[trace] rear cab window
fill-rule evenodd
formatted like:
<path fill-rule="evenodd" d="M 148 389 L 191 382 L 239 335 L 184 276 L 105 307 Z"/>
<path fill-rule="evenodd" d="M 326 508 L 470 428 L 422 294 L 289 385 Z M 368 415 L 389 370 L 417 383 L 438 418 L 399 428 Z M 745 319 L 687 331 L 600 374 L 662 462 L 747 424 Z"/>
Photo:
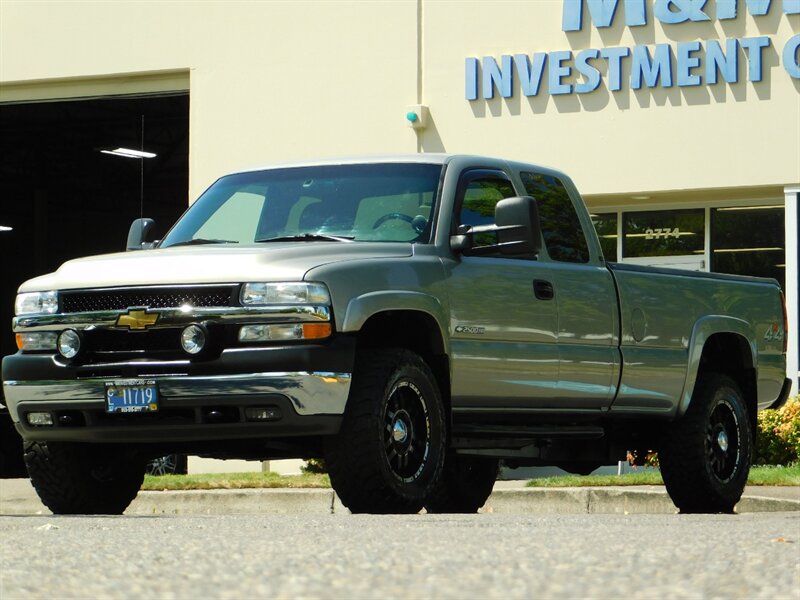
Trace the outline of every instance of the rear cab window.
<path fill-rule="evenodd" d="M 544 243 L 547 253 L 552 260 L 564 262 L 587 263 L 590 258 L 588 243 L 577 212 L 565 186 L 559 178 L 549 174 L 523 170 L 519 175 L 527 195 L 533 197 L 537 204 Z"/>

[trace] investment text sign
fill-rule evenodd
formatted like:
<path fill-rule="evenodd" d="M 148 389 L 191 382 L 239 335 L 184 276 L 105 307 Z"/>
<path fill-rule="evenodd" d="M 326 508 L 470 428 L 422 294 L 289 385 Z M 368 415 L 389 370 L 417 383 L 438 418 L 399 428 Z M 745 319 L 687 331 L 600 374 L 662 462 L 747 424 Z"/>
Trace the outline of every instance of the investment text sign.
<path fill-rule="evenodd" d="M 644 45 L 587 49 L 575 52 L 569 50 L 508 55 L 465 58 L 465 94 L 467 100 L 490 99 L 497 93 L 507 99 L 515 93 L 514 79 L 518 79 L 518 90 L 527 97 L 537 96 L 542 90 L 551 95 L 588 94 L 605 85 L 609 91 L 660 87 L 714 85 L 721 81 L 733 84 L 745 78 L 756 83 L 763 79 L 764 53 L 774 43 L 769 35 L 750 37 Z M 649 7 L 653 18 L 668 27 L 694 22 L 735 19 L 739 11 L 746 9 L 756 19 L 781 9 L 786 15 L 800 14 L 800 0 L 650 0 L 616 0 L 562 0 L 562 30 L 568 33 L 582 30 L 587 19 L 597 28 L 611 27 L 617 19 L 624 18 L 625 25 L 632 28 L 647 26 Z M 777 50 L 783 68 L 790 77 L 800 80 L 800 34 L 796 34 Z"/>

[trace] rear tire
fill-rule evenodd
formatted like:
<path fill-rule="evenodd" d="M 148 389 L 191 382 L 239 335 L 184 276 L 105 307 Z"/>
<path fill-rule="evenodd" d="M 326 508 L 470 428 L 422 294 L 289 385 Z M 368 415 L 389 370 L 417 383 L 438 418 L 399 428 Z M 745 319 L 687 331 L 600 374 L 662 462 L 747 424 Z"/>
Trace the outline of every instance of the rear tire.
<path fill-rule="evenodd" d="M 684 416 L 670 427 L 659 451 L 661 471 L 668 493 L 682 513 L 731 513 L 741 497 L 749 474 L 753 444 L 752 427 L 745 402 L 738 386 L 729 376 L 709 373 L 698 380 L 689 408 Z"/>
<path fill-rule="evenodd" d="M 377 349 L 358 357 L 346 411 L 339 434 L 326 442 L 325 457 L 332 485 L 343 504 L 354 513 L 418 513 L 430 496 L 441 475 L 444 460 L 446 429 L 440 392 L 430 369 L 418 355 L 402 349 Z"/>
<path fill-rule="evenodd" d="M 25 446 L 25 460 L 32 484 L 43 503 L 55 514 L 122 514 L 136 496 L 142 484 L 146 465 L 143 460 L 110 450 L 106 447 L 94 447 L 82 444 L 61 443 L 27 442 Z"/>
<path fill-rule="evenodd" d="M 487 457 L 459 455 L 451 452 L 447 457 L 442 476 L 433 494 L 425 505 L 427 512 L 432 513 L 475 513 L 484 505 L 491 494 L 497 477 L 499 465 L 498 459 Z"/>

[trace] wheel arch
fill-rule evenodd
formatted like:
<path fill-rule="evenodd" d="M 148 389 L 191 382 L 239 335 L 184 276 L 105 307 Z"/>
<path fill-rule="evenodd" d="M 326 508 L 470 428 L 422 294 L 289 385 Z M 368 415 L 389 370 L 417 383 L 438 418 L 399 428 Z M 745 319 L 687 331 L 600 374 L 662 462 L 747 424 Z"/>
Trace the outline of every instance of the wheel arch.
<path fill-rule="evenodd" d="M 365 294 L 350 301 L 341 327 L 342 331 L 355 334 L 357 338 L 357 351 L 372 348 L 405 348 L 418 354 L 428 365 L 435 375 L 448 415 L 450 402 L 450 377 L 448 337 L 444 333 L 443 323 L 447 322 L 443 308 L 436 297 L 416 292 L 398 292 L 387 291 Z"/>
<path fill-rule="evenodd" d="M 678 416 L 684 415 L 689 406 L 698 380 L 705 373 L 715 372 L 727 375 L 737 383 L 742 393 L 754 428 L 757 408 L 757 350 L 750 325 L 745 321 L 731 317 L 711 316 L 698 321 L 693 330 L 689 345 L 687 374 L 678 410 Z"/>

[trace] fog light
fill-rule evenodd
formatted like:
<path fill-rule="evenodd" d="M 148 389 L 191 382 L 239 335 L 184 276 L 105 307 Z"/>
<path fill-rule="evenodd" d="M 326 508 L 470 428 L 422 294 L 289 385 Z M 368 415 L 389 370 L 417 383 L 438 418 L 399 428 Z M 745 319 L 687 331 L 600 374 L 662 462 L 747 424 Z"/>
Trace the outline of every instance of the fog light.
<path fill-rule="evenodd" d="M 81 338 L 78 332 L 71 329 L 67 329 L 60 333 L 57 340 L 57 347 L 59 352 L 64 358 L 71 359 L 75 357 L 80 352 L 81 344 Z"/>
<path fill-rule="evenodd" d="M 279 420 L 282 416 L 280 409 L 276 407 L 245 407 L 245 417 L 247 421 L 272 421 Z"/>
<path fill-rule="evenodd" d="M 207 340 L 205 329 L 198 325 L 189 325 L 181 332 L 181 345 L 184 351 L 190 354 L 195 355 L 201 352 L 205 347 Z"/>
<path fill-rule="evenodd" d="M 48 412 L 33 412 L 27 414 L 27 420 L 30 425 L 37 426 L 53 426 L 54 422 L 52 414 Z"/>

